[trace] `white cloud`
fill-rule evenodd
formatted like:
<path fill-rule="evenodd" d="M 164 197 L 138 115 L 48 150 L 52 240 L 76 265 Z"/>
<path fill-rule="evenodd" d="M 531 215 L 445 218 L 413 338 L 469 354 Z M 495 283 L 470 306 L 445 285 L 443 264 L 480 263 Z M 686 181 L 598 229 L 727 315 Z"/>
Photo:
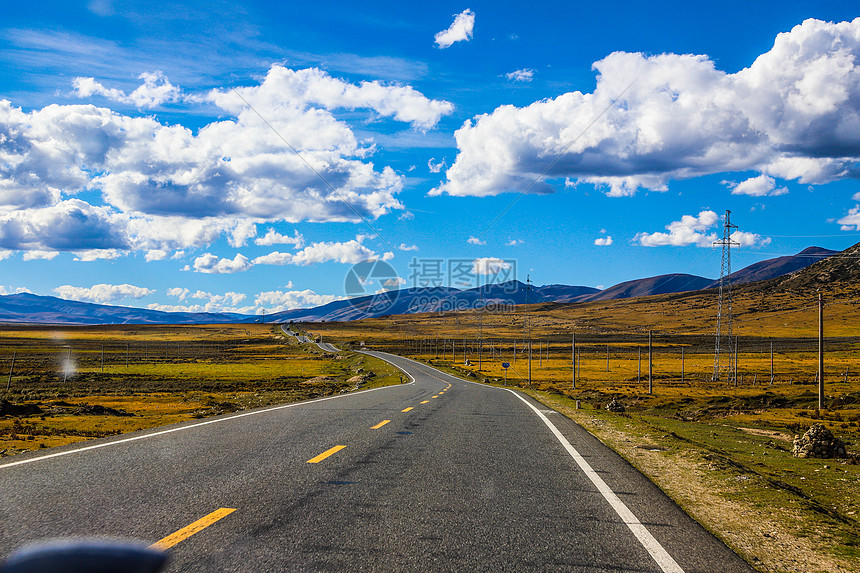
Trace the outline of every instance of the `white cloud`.
<path fill-rule="evenodd" d="M 777 189 L 775 178 L 762 174 L 739 183 L 725 182 L 732 190 L 732 195 L 746 195 L 758 197 L 763 196 L 774 196 L 788 194 L 788 189 L 784 187 Z"/>
<path fill-rule="evenodd" d="M 294 245 L 294 248 L 301 248 L 304 243 L 304 238 L 296 229 L 293 236 L 283 235 L 277 232 L 273 228 L 269 228 L 264 236 L 254 240 L 255 244 L 265 246 L 269 246 L 277 244 L 290 244 Z"/>
<path fill-rule="evenodd" d="M 113 303 L 125 299 L 139 299 L 151 295 L 157 291 L 128 284 L 115 285 L 109 284 L 97 284 L 90 287 L 77 287 L 69 285 L 63 285 L 52 290 L 59 296 L 64 299 L 74 300 L 104 304 Z"/>
<path fill-rule="evenodd" d="M 443 159 L 436 163 L 434 162 L 434 158 L 430 158 L 428 161 L 428 168 L 431 173 L 438 173 L 442 171 L 447 165 L 445 160 Z"/>
<path fill-rule="evenodd" d="M 597 246 L 609 246 L 613 244 L 613 240 L 611 236 L 607 235 L 606 237 L 602 237 L 595 239 L 594 244 Z"/>
<path fill-rule="evenodd" d="M 707 232 L 719 224 L 719 218 L 715 212 L 707 210 L 700 212 L 698 216 L 686 215 L 682 217 L 680 221 L 673 222 L 666 226 L 668 233 L 658 232 L 650 233 L 640 232 L 633 238 L 633 242 L 649 247 L 664 246 L 682 246 L 695 245 L 701 247 L 711 247 L 719 238 L 716 232 Z M 744 246 L 762 246 L 770 243 L 772 239 L 762 237 L 757 234 L 740 231 L 735 231 L 730 238 Z"/>
<path fill-rule="evenodd" d="M 212 274 L 226 274 L 246 271 L 252 267 L 252 263 L 248 258 L 241 254 L 236 254 L 234 259 L 220 258 L 210 253 L 206 253 L 197 257 L 193 262 L 193 268 L 197 272 Z"/>
<path fill-rule="evenodd" d="M 83 251 L 115 249 L 154 252 L 207 247 L 222 236 L 237 249 L 255 237 L 259 223 L 357 221 L 362 217 L 372 219 L 404 207 L 397 198 L 405 178 L 387 166 L 376 167 L 369 159 L 377 150 L 373 145 L 360 142 L 348 123 L 335 117 L 333 110 L 347 110 L 365 126 L 376 117 L 392 118 L 421 131 L 432 127 L 454 108 L 449 102 L 430 99 L 409 86 L 376 82 L 351 83 L 332 77 L 319 69 L 291 70 L 275 64 L 259 84 L 235 89 L 213 90 L 204 95 L 183 97 L 161 74 L 143 75 L 144 84 L 129 94 L 105 86 L 91 78 L 78 78 L 74 91 L 81 97 L 101 96 L 146 107 L 182 98 L 185 105 L 214 105 L 223 118 L 194 129 L 162 123 L 154 116 L 130 116 L 92 105 L 53 105 L 27 112 L 0 98 L 0 181 L 0 250 Z M 100 192 L 98 204 L 90 204 L 75 195 Z M 287 146 L 278 134 L 283 135 L 301 156 Z"/>
<path fill-rule="evenodd" d="M 304 265 L 333 261 L 348 264 L 354 264 L 366 260 L 380 258 L 371 250 L 356 240 L 344 242 L 321 242 L 313 244 L 296 253 L 293 259 L 293 264 Z"/>
<path fill-rule="evenodd" d="M 36 209 L 11 210 L 5 213 L 0 208 L 0 247 L 9 250 L 48 251 L 60 251 L 97 249 L 128 248 L 128 242 L 123 232 L 121 219 L 110 208 L 93 206 L 77 199 L 70 199 L 47 207 Z M 0 178 L 0 188 L 4 181 Z"/>
<path fill-rule="evenodd" d="M 309 289 L 300 291 L 295 290 L 285 291 L 268 291 L 259 293 L 255 297 L 255 305 L 258 314 L 264 311 L 268 313 L 278 312 L 300 308 L 310 308 L 327 304 L 336 300 L 341 300 L 346 297 L 341 297 L 330 295 L 320 295 Z"/>
<path fill-rule="evenodd" d="M 524 243 L 524 241 L 519 239 L 512 239 L 506 243 L 506 246 L 516 246 L 520 245 Z"/>
<path fill-rule="evenodd" d="M 519 69 L 509 73 L 505 74 L 505 77 L 510 80 L 520 82 L 532 82 L 534 74 L 534 70 L 530 68 L 525 68 L 523 69 Z"/>
<path fill-rule="evenodd" d="M 211 293 L 199 290 L 193 293 L 187 288 L 174 287 L 167 291 L 167 295 L 177 297 L 181 301 L 192 299 L 205 301 L 201 304 L 168 305 L 156 303 L 149 304 L 147 308 L 166 312 L 216 313 L 231 313 L 248 314 L 253 312 L 253 307 L 240 307 L 236 306 L 248 297 L 244 293 L 228 292 L 222 295 L 215 295 Z"/>
<path fill-rule="evenodd" d="M 59 255 L 59 251 L 51 251 L 33 250 L 31 251 L 26 251 L 22 257 L 24 261 L 39 260 L 52 260 Z"/>
<path fill-rule="evenodd" d="M 508 104 L 468 121 L 455 134 L 459 155 L 446 173 L 448 180 L 430 193 L 460 196 L 489 196 L 507 192 L 545 193 L 555 191 L 548 181 L 565 179 L 605 188 L 613 196 L 631 195 L 641 188 L 664 192 L 670 182 L 716 173 L 754 171 L 767 176 L 813 185 L 860 176 L 860 108 L 854 103 L 860 99 L 860 17 L 851 22 L 831 23 L 811 19 L 776 37 L 773 49 L 758 57 L 751 66 L 736 73 L 722 72 L 708 56 L 614 52 L 593 65 L 598 74 L 594 93 L 570 92 L 520 108 Z"/>
<path fill-rule="evenodd" d="M 155 249 L 146 251 L 145 256 L 145 262 L 158 261 L 163 260 L 167 258 L 169 254 L 167 250 Z"/>
<path fill-rule="evenodd" d="M 511 264 L 500 259 L 491 257 L 486 258 L 478 258 L 473 261 L 471 272 L 477 275 L 497 275 L 506 270 L 511 269 Z"/>
<path fill-rule="evenodd" d="M 763 237 L 757 234 L 741 231 L 736 231 L 731 234 L 731 240 L 737 243 L 742 247 L 746 246 L 755 247 L 765 246 L 771 243 L 771 239 L 768 237 Z"/>
<path fill-rule="evenodd" d="M 90 250 L 76 251 L 74 260 L 88 262 L 99 260 L 112 260 L 121 257 L 124 253 L 123 251 L 116 249 L 88 249 Z"/>
<path fill-rule="evenodd" d="M 274 251 L 264 255 L 254 258 L 252 261 L 254 265 L 274 265 L 281 266 L 291 264 L 293 260 L 294 255 L 290 253 L 286 253 L 278 251 Z"/>
<path fill-rule="evenodd" d="M 108 88 L 91 77 L 76 77 L 73 81 L 73 93 L 80 98 L 89 98 L 95 95 L 101 96 L 116 102 L 134 105 L 139 108 L 153 108 L 166 103 L 175 102 L 181 99 L 181 90 L 177 87 L 172 85 L 161 71 L 145 72 L 138 77 L 145 82 L 127 96 L 123 91 L 113 88 Z"/>
<path fill-rule="evenodd" d="M 266 119 L 283 115 L 284 109 L 318 106 L 325 110 L 342 109 L 370 109 L 381 116 L 412 124 L 414 128 L 428 129 L 436 125 L 441 117 L 453 112 L 453 105 L 446 101 L 429 99 L 412 87 L 395 84 L 383 84 L 377 81 L 352 84 L 330 76 L 323 70 L 311 68 L 296 71 L 277 65 L 270 69 L 265 80 L 260 86 L 235 90 Z M 243 112 L 246 104 L 231 90 L 215 90 L 206 97 L 220 107 L 238 114 Z"/>
<path fill-rule="evenodd" d="M 860 231 L 860 205 L 857 205 L 849 210 L 848 213 L 836 222 L 841 225 L 841 230 L 846 231 Z"/>
<path fill-rule="evenodd" d="M 435 44 L 441 49 L 448 48 L 456 42 L 463 41 L 469 41 L 472 37 L 475 20 L 475 14 L 472 10 L 467 9 L 459 14 L 455 15 L 455 19 L 448 29 L 437 33 L 435 36 Z"/>
<path fill-rule="evenodd" d="M 171 287 L 166 292 L 167 296 L 176 297 L 181 301 L 188 297 L 191 294 L 189 288 Z"/>
<path fill-rule="evenodd" d="M 477 245 L 486 245 L 486 242 L 476 237 L 470 237 L 467 241 L 468 244 Z"/>
<path fill-rule="evenodd" d="M 665 227 L 670 233 L 657 232 L 649 234 L 644 232 L 636 234 L 633 241 L 645 246 L 685 246 L 693 244 L 700 246 L 711 246 L 718 238 L 715 233 L 704 234 L 716 225 L 719 219 L 715 211 L 701 211 L 698 216 L 684 215 L 680 221 L 674 221 Z"/>
<path fill-rule="evenodd" d="M 318 263 L 331 262 L 337 262 L 345 264 L 353 264 L 367 260 L 389 260 L 394 257 L 393 253 L 385 253 L 381 256 L 362 244 L 363 236 L 359 236 L 356 240 L 344 242 L 317 242 L 310 245 L 293 254 L 276 251 L 253 259 L 252 264 L 281 265 L 286 265 L 290 264 L 304 266 Z"/>
<path fill-rule="evenodd" d="M 380 282 L 380 288 L 374 293 L 378 294 L 390 291 L 399 289 L 401 286 L 405 286 L 407 283 L 406 279 L 399 277 L 393 277 Z"/>
<path fill-rule="evenodd" d="M 0 249 L 0 261 L 10 258 L 12 254 L 12 251 Z"/>
<path fill-rule="evenodd" d="M 417 246 L 415 245 L 406 245 L 405 243 L 401 243 L 398 248 L 399 250 L 404 251 L 417 251 L 419 250 Z"/>

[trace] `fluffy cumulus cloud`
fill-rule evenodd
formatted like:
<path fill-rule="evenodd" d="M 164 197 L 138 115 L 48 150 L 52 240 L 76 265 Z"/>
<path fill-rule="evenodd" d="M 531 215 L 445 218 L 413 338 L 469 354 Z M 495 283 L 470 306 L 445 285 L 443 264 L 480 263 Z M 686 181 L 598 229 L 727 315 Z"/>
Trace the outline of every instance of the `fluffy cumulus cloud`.
<path fill-rule="evenodd" d="M 595 239 L 594 244 L 597 246 L 609 246 L 613 244 L 612 236 L 608 235 L 606 236 Z"/>
<path fill-rule="evenodd" d="M 481 275 L 497 275 L 511 268 L 511 263 L 498 258 L 489 257 L 485 258 L 478 258 L 473 261 L 471 270 L 472 274 Z"/>
<path fill-rule="evenodd" d="M 475 14 L 471 9 L 467 9 L 459 14 L 455 15 L 455 19 L 447 29 L 439 32 L 435 35 L 435 43 L 439 49 L 443 49 L 447 48 L 457 42 L 471 40 L 475 21 Z"/>
<path fill-rule="evenodd" d="M 478 246 L 486 245 L 486 242 L 477 237 L 476 237 L 471 236 L 467 241 L 468 244 L 475 245 L 480 245 Z"/>
<path fill-rule="evenodd" d="M 309 308 L 326 304 L 344 298 L 331 295 L 321 295 L 309 290 L 271 291 L 261 292 L 255 296 L 255 305 L 258 314 L 263 311 L 268 312 L 278 312 L 300 308 Z"/>
<path fill-rule="evenodd" d="M 126 299 L 140 299 L 155 293 L 155 290 L 150 289 L 127 284 L 114 285 L 110 284 L 97 284 L 90 287 L 77 287 L 69 285 L 62 285 L 53 290 L 60 298 L 66 299 L 104 304 L 114 303 Z"/>
<path fill-rule="evenodd" d="M 301 248 L 304 243 L 304 237 L 294 230 L 294 236 L 284 235 L 276 232 L 273 228 L 269 228 L 266 234 L 262 237 L 255 239 L 255 244 L 265 246 L 269 246 L 277 244 L 289 244 L 294 246 L 294 248 Z"/>
<path fill-rule="evenodd" d="M 634 237 L 633 242 L 647 247 L 670 246 L 684 246 L 695 245 L 701 247 L 710 247 L 720 238 L 714 230 L 721 220 L 714 211 L 707 210 L 699 213 L 698 216 L 684 215 L 680 221 L 675 221 L 666 226 L 667 232 L 639 233 Z M 770 243 L 772 239 L 763 237 L 757 234 L 741 231 L 735 231 L 731 236 L 732 240 L 742 246 L 762 246 Z"/>
<path fill-rule="evenodd" d="M 108 88 L 91 77 L 78 77 L 73 80 L 73 94 L 80 98 L 89 98 L 93 96 L 100 96 L 116 102 L 134 105 L 139 108 L 151 108 L 159 106 L 165 103 L 175 102 L 181 99 L 181 90 L 169 82 L 161 71 L 145 72 L 138 77 L 145 82 L 132 92 L 128 94 L 116 88 Z"/>
<path fill-rule="evenodd" d="M 155 303 L 147 305 L 149 309 L 167 312 L 223 313 L 232 313 L 249 314 L 253 313 L 254 307 L 239 307 L 238 305 L 248 297 L 244 293 L 228 292 L 222 295 L 218 295 L 199 290 L 193 292 L 186 288 L 174 287 L 167 290 L 167 295 L 178 298 L 180 302 L 187 302 L 187 304 L 163 304 Z"/>
<path fill-rule="evenodd" d="M 94 206 L 77 199 L 69 199 L 37 209 L 11 210 L 4 212 L 0 204 L 0 248 L 11 250 L 36 251 L 70 251 L 94 249 L 127 249 L 130 243 L 122 224 L 124 219 L 109 208 Z"/>
<path fill-rule="evenodd" d="M 213 274 L 228 274 L 245 271 L 249 269 L 253 266 L 252 262 L 245 256 L 240 253 L 235 255 L 234 259 L 221 258 L 210 253 L 206 253 L 195 258 L 192 264 L 194 271 L 202 273 Z"/>
<path fill-rule="evenodd" d="M 256 265 L 289 265 L 306 266 L 319 263 L 334 262 L 345 264 L 353 264 L 370 260 L 391 260 L 394 256 L 393 252 L 378 253 L 362 243 L 366 236 L 360 235 L 356 239 L 343 242 L 315 242 L 293 253 L 276 251 L 251 259 L 240 253 L 236 254 L 233 259 L 219 257 L 211 253 L 205 253 L 195 258 L 186 270 L 211 274 L 227 274 L 247 271 Z M 172 289 L 167 294 L 180 294 Z"/>
<path fill-rule="evenodd" d="M 850 209 L 847 214 L 837 221 L 841 226 L 841 230 L 846 231 L 860 231 L 860 205 L 857 205 Z"/>
<path fill-rule="evenodd" d="M 0 99 L 0 249 L 31 251 L 139 251 L 148 253 L 148 260 L 161 260 L 171 251 L 206 247 L 222 236 L 236 248 L 256 237 L 257 225 L 280 222 L 360 221 L 404 208 L 397 198 L 405 178 L 388 166 L 377 167 L 370 159 L 376 149 L 359 141 L 349 124 L 333 115 L 341 109 L 362 120 L 363 130 L 377 118 L 389 118 L 420 130 L 430 129 L 453 108 L 449 102 L 429 99 L 408 85 L 343 81 L 317 69 L 295 70 L 275 65 L 258 85 L 185 96 L 161 74 L 143 74 L 144 84 L 129 94 L 86 77 L 75 80 L 75 94 L 83 98 L 99 98 L 146 108 L 181 99 L 185 105 L 214 106 L 221 118 L 196 129 L 162 123 L 152 116 L 123 114 L 97 105 L 51 105 L 28 112 Z M 291 243 L 270 230 L 260 244 Z"/>
<path fill-rule="evenodd" d="M 534 75 L 534 70 L 530 68 L 526 68 L 522 69 L 519 69 L 504 75 L 509 80 L 519 82 L 532 82 Z"/>
<path fill-rule="evenodd" d="M 393 253 L 387 252 L 381 256 L 363 244 L 361 236 L 354 240 L 343 242 L 317 242 L 307 246 L 295 253 L 285 253 L 277 251 L 255 258 L 252 264 L 283 265 L 289 264 L 305 266 L 318 263 L 333 262 L 352 264 L 368 260 L 389 260 L 393 257 Z"/>
<path fill-rule="evenodd" d="M 762 174 L 758 176 L 753 177 L 739 183 L 729 182 L 724 182 L 728 187 L 732 189 L 732 194 L 739 195 L 747 195 L 756 197 L 781 195 L 789 193 L 786 187 L 777 188 L 775 178 Z"/>
<path fill-rule="evenodd" d="M 758 57 L 749 67 L 732 74 L 717 69 L 712 59 L 699 55 L 613 53 L 593 65 L 598 74 L 594 93 L 570 92 L 523 107 L 505 105 L 465 123 L 455 134 L 459 154 L 447 173 L 447 180 L 430 194 L 488 196 L 506 192 L 550 192 L 555 189 L 546 181 L 565 178 L 604 187 L 611 196 L 632 195 L 639 189 L 667 190 L 668 181 L 724 172 L 754 171 L 766 176 L 810 184 L 819 184 L 860 175 L 860 18 L 850 22 L 830 23 L 811 19 L 776 37 L 772 49 Z M 740 188 L 762 191 L 762 180 Z"/>

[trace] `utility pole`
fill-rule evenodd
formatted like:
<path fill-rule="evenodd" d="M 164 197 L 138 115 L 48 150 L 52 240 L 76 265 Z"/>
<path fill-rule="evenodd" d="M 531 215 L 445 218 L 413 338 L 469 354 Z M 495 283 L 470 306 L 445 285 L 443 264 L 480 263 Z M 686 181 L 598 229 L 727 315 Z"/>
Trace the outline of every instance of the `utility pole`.
<path fill-rule="evenodd" d="M 720 360 L 723 349 L 723 306 L 725 301 L 727 308 L 725 326 L 725 338 L 728 342 L 728 349 L 729 357 L 732 353 L 732 295 L 730 275 L 731 275 L 731 246 L 740 246 L 740 243 L 732 240 L 732 229 L 739 228 L 730 222 L 731 211 L 727 210 L 725 216 L 723 238 L 712 244 L 722 246 L 721 271 L 719 285 L 719 292 L 714 362 L 713 381 L 719 381 Z"/>
<path fill-rule="evenodd" d="M 735 337 L 733 366 L 734 384 L 737 388 L 738 384 L 738 336 Z"/>
<path fill-rule="evenodd" d="M 649 336 L 648 340 L 649 342 L 648 355 L 649 371 L 648 375 L 649 387 L 648 391 L 649 395 L 653 393 L 652 370 L 652 332 L 653 331 L 649 330 Z"/>
<path fill-rule="evenodd" d="M 606 372 L 610 372 L 610 361 L 609 346 L 607 343 L 606 350 Z"/>
<path fill-rule="evenodd" d="M 823 328 L 823 300 L 822 295 L 819 291 L 818 300 L 818 316 L 819 320 L 818 339 L 818 410 L 824 409 L 824 360 L 823 347 L 824 343 Z"/>
<path fill-rule="evenodd" d="M 773 385 L 774 379 L 774 358 L 773 345 L 773 341 L 771 341 L 770 344 L 770 384 Z"/>
<path fill-rule="evenodd" d="M 641 346 L 639 346 L 638 349 L 638 361 L 637 380 L 637 384 L 641 382 L 641 365 L 642 359 Z"/>
<path fill-rule="evenodd" d="M 481 370 L 482 363 L 483 323 L 483 291 L 481 286 L 479 283 L 480 307 L 478 310 L 480 319 L 479 321 L 478 348 L 478 372 L 482 371 Z"/>
<path fill-rule="evenodd" d="M 575 391 L 576 387 L 576 348 L 575 333 L 572 333 L 572 387 Z"/>
<path fill-rule="evenodd" d="M 685 349 L 682 345 L 681 350 L 681 380 L 682 384 L 684 383 L 685 379 Z"/>
<path fill-rule="evenodd" d="M 527 275 L 526 307 L 526 321 L 528 340 L 528 382 L 530 389 L 532 385 L 532 368 L 531 364 L 532 360 L 532 349 L 531 330 L 528 309 L 529 297 L 531 286 L 530 275 Z"/>

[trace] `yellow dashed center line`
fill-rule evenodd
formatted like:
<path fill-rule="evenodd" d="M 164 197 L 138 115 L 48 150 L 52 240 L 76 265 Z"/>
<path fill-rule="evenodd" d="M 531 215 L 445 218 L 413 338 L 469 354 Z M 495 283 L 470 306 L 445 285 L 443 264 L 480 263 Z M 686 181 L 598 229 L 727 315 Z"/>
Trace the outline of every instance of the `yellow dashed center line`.
<path fill-rule="evenodd" d="M 404 409 L 400 412 L 406 413 L 404 412 L 409 412 L 411 410 L 415 408 L 413 407 L 408 407 Z"/>
<path fill-rule="evenodd" d="M 437 395 L 433 396 L 430 398 L 434 399 L 440 397 Z"/>
<path fill-rule="evenodd" d="M 420 404 L 425 404 L 429 402 L 429 400 L 425 400 L 425 401 L 420 402 Z"/>
<path fill-rule="evenodd" d="M 379 429 L 391 421 L 392 420 L 383 420 L 383 421 L 371 427 L 370 429 Z"/>
<path fill-rule="evenodd" d="M 174 546 L 185 539 L 197 533 L 237 510 L 234 508 L 219 508 L 219 509 L 201 518 L 187 526 L 160 540 L 152 544 L 150 548 L 164 550 Z"/>
<path fill-rule="evenodd" d="M 307 461 L 307 463 L 318 463 L 347 447 L 344 445 L 337 445 L 314 457 Z"/>

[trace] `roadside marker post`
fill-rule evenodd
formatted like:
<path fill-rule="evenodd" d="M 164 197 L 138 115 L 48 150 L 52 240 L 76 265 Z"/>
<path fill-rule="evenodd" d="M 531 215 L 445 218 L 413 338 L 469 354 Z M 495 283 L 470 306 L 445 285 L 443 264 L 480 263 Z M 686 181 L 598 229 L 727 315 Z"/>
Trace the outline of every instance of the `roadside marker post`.
<path fill-rule="evenodd" d="M 507 371 L 510 366 L 510 363 L 506 362 L 502 362 L 502 367 L 504 370 L 504 384 L 506 387 L 507 383 Z"/>

